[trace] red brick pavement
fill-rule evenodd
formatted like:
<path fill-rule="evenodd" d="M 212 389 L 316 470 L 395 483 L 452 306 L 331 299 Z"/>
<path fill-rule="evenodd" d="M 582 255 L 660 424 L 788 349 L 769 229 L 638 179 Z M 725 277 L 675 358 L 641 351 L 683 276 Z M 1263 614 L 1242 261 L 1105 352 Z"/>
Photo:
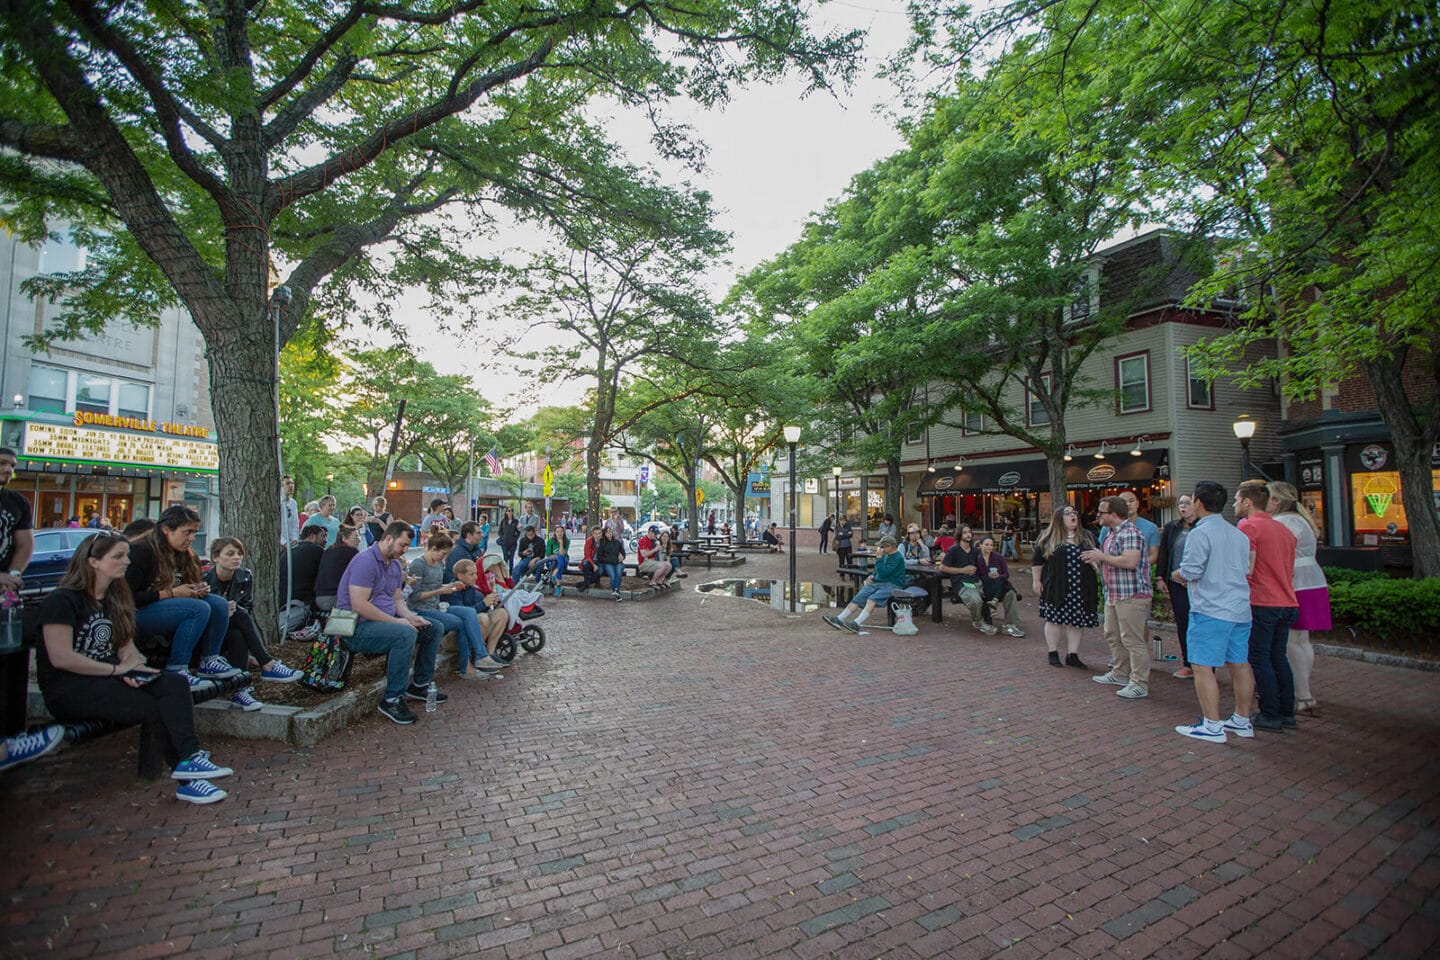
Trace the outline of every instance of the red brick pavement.
<path fill-rule="evenodd" d="M 133 780 L 132 737 L 107 737 L 0 778 L 4 861 L 0 954 L 9 957 L 529 957 L 810 958 L 1035 957 L 1431 957 L 1440 938 L 1437 776 L 1440 676 L 1320 658 L 1314 684 L 1325 714 L 1289 733 L 1219 746 L 1183 741 L 1170 728 L 1197 713 L 1189 684 L 1156 675 L 1149 700 L 1125 703 L 1078 671 L 1048 668 L 1029 607 L 1026 639 L 984 638 L 953 617 L 941 628 L 922 618 L 919 638 L 838 635 L 813 615 L 792 621 L 751 602 L 685 593 L 644 603 L 551 601 L 548 648 L 493 684 L 447 683 L 452 702 L 408 729 L 375 717 L 309 751 L 244 741 L 212 743 L 217 758 L 236 767 L 227 802 L 202 809 L 176 803 L 166 787 Z M 786 557 L 752 557 L 744 573 L 784 571 Z M 1103 643 L 1090 635 L 1083 655 L 1101 665 Z M 831 570 L 832 560 L 805 555 L 802 570 Z"/>

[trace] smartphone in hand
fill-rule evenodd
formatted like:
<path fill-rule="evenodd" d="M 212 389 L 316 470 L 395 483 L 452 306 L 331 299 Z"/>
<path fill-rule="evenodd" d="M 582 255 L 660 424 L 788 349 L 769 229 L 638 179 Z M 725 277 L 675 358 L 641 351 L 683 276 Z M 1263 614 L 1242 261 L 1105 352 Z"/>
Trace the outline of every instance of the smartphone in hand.
<path fill-rule="evenodd" d="M 131 679 L 136 684 L 146 684 L 155 680 L 160 676 L 160 672 L 148 671 L 135 671 L 131 670 L 121 676 Z"/>

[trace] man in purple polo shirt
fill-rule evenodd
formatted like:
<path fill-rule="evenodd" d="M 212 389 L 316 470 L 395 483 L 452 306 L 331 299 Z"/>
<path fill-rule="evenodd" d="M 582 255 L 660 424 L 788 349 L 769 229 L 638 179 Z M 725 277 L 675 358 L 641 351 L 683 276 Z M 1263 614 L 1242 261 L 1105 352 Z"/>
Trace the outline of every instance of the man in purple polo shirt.
<path fill-rule="evenodd" d="M 403 699 L 426 700 L 429 683 L 433 680 L 436 656 L 442 637 L 441 625 L 414 614 L 406 604 L 402 592 L 405 574 L 401 561 L 413 539 L 413 528 L 402 520 L 388 524 L 380 541 L 351 559 L 338 585 L 336 608 L 354 611 L 359 616 L 356 630 L 346 643 L 357 653 L 387 654 L 387 680 L 385 694 L 378 710 L 397 724 L 411 724 L 417 719 Z M 437 702 L 447 701 L 447 695 L 439 692 Z M 415 672 L 411 677 L 412 658 Z"/>

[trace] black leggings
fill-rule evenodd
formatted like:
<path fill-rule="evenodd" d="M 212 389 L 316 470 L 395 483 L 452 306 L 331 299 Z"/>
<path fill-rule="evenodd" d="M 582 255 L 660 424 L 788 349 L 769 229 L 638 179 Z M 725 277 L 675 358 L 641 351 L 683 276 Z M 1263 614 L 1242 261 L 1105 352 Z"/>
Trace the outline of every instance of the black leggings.
<path fill-rule="evenodd" d="M 265 646 L 262 636 L 249 612 L 238 605 L 231 617 L 223 648 L 223 656 L 234 667 L 249 671 L 249 657 L 253 656 L 261 667 L 273 658 Z"/>
<path fill-rule="evenodd" d="M 93 677 L 63 672 L 42 685 L 42 692 L 47 706 L 56 719 L 65 722 L 92 720 L 107 720 L 123 723 L 142 723 L 159 721 L 166 735 L 166 759 L 172 767 L 200 750 L 195 727 L 192 695 L 188 682 L 176 674 L 164 671 L 156 680 L 134 689 L 117 677 Z"/>
<path fill-rule="evenodd" d="M 1187 586 L 1167 580 L 1166 585 L 1170 597 L 1173 619 L 1176 627 L 1178 640 L 1181 651 L 1181 659 L 1184 666 L 1189 667 L 1187 637 L 1190 605 Z"/>
<path fill-rule="evenodd" d="M 852 546 L 848 544 L 842 545 L 837 542 L 835 549 L 837 556 L 839 566 L 846 566 L 850 565 L 852 557 Z"/>

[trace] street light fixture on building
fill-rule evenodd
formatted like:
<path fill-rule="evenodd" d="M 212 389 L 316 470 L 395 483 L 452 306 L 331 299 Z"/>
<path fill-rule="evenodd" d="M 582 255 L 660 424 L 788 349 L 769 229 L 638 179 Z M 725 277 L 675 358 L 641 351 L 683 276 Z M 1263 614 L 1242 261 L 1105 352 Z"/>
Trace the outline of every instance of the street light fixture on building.
<path fill-rule="evenodd" d="M 1145 438 L 1143 437 L 1137 437 L 1133 447 L 1129 452 L 1131 456 L 1138 457 L 1142 455 L 1141 445 Z"/>
<path fill-rule="evenodd" d="M 1099 449 L 1095 455 L 1094 453 L 1094 459 L 1099 460 L 1105 460 L 1106 443 L 1102 441 Z"/>

